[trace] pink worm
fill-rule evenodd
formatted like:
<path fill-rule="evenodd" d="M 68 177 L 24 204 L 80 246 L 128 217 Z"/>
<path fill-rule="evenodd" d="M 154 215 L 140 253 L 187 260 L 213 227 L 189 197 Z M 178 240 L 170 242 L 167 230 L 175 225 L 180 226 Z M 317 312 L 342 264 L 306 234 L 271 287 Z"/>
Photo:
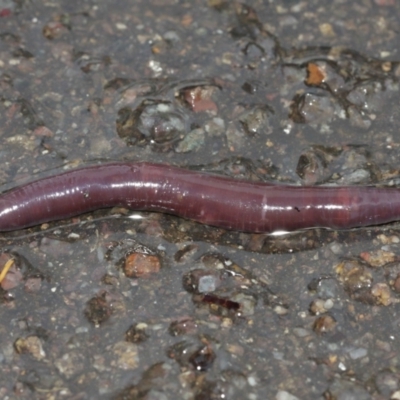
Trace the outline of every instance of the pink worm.
<path fill-rule="evenodd" d="M 115 163 L 85 167 L 35 181 L 8 191 L 0 196 L 0 232 L 20 229 L 50 221 L 67 218 L 102 208 L 122 206 L 135 210 L 147 210 L 171 214 L 221 228 L 250 232 L 291 231 L 306 228 L 318 227 L 340 229 L 382 224 L 400 219 L 400 190 L 391 188 L 357 187 L 313 187 L 278 185 L 245 181 L 204 173 L 190 171 L 166 165 L 142 162 L 138 163 Z"/>

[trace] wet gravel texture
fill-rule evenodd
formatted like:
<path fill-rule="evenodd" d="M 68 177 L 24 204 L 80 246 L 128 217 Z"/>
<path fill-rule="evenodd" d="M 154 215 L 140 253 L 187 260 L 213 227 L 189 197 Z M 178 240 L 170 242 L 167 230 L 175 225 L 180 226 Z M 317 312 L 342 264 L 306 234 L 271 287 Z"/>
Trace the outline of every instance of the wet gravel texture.
<path fill-rule="evenodd" d="M 0 146 L 2 191 L 28 181 L 79 166 L 113 160 L 162 162 L 243 179 L 297 184 L 400 185 L 399 2 L 394 0 L 330 1 L 249 1 L 198 0 L 56 1 L 0 0 Z M 229 232 L 166 215 L 115 208 L 0 236 L 0 267 L 15 259 L 0 289 L 0 398 L 5 399 L 278 399 L 400 399 L 400 233 L 398 224 L 339 232 L 319 229 L 278 236 Z"/>

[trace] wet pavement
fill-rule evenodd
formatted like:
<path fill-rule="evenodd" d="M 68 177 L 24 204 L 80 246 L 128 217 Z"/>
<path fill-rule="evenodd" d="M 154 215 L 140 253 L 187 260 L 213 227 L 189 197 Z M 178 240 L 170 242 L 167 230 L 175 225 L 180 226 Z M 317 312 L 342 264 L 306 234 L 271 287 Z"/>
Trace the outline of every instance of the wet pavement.
<path fill-rule="evenodd" d="M 400 167 L 400 64 L 399 43 L 400 3 L 394 0 L 332 1 L 326 4 L 316 1 L 204 1 L 150 0 L 68 2 L 0 0 L 0 190 L 80 166 L 115 161 L 155 161 L 242 179 L 299 185 L 303 184 L 400 186 Z M 133 211 L 118 207 L 0 235 L 0 267 L 12 265 L 0 288 L 0 397 L 6 399 L 304 399 L 400 399 L 400 224 L 343 231 L 315 229 L 278 236 L 225 231 L 164 214 Z"/>

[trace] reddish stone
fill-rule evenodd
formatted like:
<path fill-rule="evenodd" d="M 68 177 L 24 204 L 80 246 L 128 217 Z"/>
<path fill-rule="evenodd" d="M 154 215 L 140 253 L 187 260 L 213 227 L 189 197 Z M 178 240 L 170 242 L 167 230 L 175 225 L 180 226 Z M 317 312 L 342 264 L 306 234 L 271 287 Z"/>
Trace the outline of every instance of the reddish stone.
<path fill-rule="evenodd" d="M 184 94 L 184 98 L 194 112 L 198 112 L 207 111 L 217 112 L 218 108 L 215 102 L 211 98 L 214 88 L 206 87 L 196 87 L 185 90 Z"/>
<path fill-rule="evenodd" d="M 126 276 L 132 278 L 146 277 L 154 273 L 156 273 L 160 270 L 161 266 L 158 256 L 141 253 L 133 253 L 128 255 L 125 261 L 124 268 L 123 268 Z"/>
<path fill-rule="evenodd" d="M 6 17 L 11 15 L 11 10 L 6 8 L 1 10 L 0 11 L 0 17 Z"/>

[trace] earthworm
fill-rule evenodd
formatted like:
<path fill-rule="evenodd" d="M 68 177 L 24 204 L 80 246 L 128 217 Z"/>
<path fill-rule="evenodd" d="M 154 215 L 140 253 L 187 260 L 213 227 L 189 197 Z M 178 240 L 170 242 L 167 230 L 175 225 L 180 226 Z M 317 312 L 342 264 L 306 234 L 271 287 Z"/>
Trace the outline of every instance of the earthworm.
<path fill-rule="evenodd" d="M 137 163 L 112 163 L 85 167 L 38 180 L 15 188 L 0 195 L 0 232 L 20 229 L 51 221 L 67 218 L 102 208 L 121 206 L 131 209 L 153 211 L 171 214 L 221 228 L 249 232 L 262 232 L 289 231 L 315 227 L 342 229 L 381 224 L 400 220 L 400 190 L 392 188 L 379 188 L 367 186 L 311 187 L 252 182 L 183 169 L 166 165 L 141 162 Z"/>

